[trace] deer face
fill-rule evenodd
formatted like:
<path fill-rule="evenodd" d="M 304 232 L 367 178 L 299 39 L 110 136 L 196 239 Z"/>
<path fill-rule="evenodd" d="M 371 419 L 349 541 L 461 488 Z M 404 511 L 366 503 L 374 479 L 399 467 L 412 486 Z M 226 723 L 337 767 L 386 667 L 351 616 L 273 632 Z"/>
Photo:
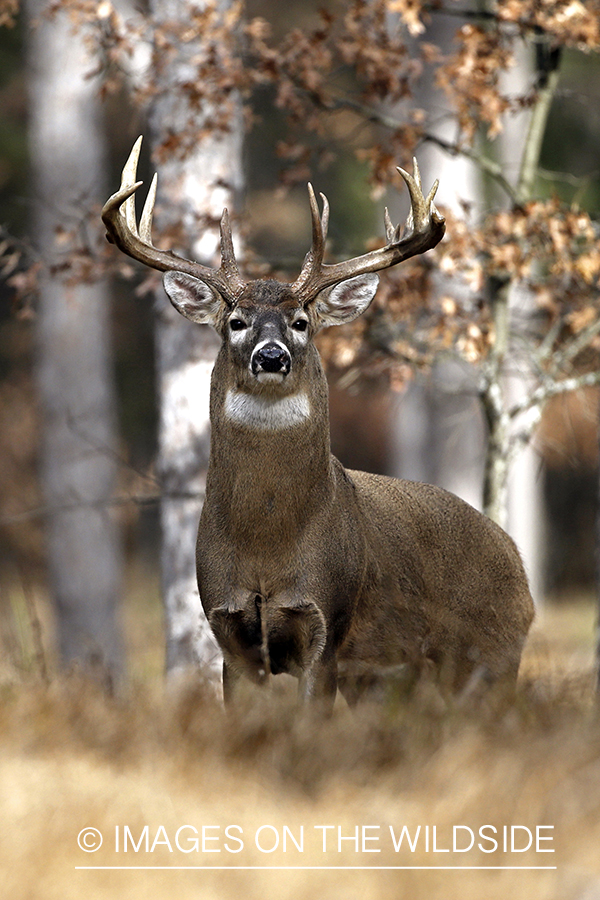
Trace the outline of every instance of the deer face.
<path fill-rule="evenodd" d="M 261 281 L 249 284 L 239 302 L 227 313 L 221 333 L 228 355 L 236 369 L 240 386 L 265 390 L 272 389 L 278 393 L 293 390 L 296 382 L 305 365 L 306 356 L 312 335 L 310 317 L 286 285 L 271 281 Z"/>
<path fill-rule="evenodd" d="M 314 359 L 313 337 L 321 327 L 351 321 L 365 310 L 375 294 L 379 277 L 373 274 L 361 275 L 324 290 L 310 304 L 303 304 L 290 285 L 269 280 L 248 283 L 236 304 L 228 304 L 212 286 L 192 276 L 172 271 L 164 276 L 165 291 L 178 311 L 196 323 L 213 325 L 223 340 L 223 352 L 230 362 L 236 388 L 248 392 L 279 396 L 296 393 L 303 381 L 308 359 Z"/>

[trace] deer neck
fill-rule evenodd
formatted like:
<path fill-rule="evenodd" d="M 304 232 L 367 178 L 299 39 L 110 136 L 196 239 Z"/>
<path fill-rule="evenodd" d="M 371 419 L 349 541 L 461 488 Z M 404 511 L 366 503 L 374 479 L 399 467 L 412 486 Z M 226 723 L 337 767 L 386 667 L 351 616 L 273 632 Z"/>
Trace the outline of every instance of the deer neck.
<path fill-rule="evenodd" d="M 292 541 L 316 508 L 326 502 L 331 490 L 328 397 L 327 383 L 317 354 L 308 374 L 291 393 L 250 392 L 239 389 L 233 379 L 223 378 L 223 360 L 217 360 L 211 385 L 211 450 L 207 483 L 207 502 L 224 511 L 231 528 L 245 543 L 272 543 L 276 534 L 278 545 L 287 538 Z"/>

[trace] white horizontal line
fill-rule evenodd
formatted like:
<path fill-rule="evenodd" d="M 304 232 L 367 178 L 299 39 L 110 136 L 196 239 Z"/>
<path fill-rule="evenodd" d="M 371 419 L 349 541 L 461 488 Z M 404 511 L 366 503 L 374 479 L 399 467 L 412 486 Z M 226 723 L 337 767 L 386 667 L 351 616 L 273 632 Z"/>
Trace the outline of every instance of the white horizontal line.
<path fill-rule="evenodd" d="M 304 870 L 320 871 L 333 870 L 366 870 L 370 871 L 411 870 L 493 870 L 497 871 L 532 870 L 556 870 L 558 866 L 405 866 L 240 866 L 232 865 L 230 866 L 76 866 L 75 870 L 212 870 L 224 871 L 235 870 L 291 870 L 295 871 Z"/>

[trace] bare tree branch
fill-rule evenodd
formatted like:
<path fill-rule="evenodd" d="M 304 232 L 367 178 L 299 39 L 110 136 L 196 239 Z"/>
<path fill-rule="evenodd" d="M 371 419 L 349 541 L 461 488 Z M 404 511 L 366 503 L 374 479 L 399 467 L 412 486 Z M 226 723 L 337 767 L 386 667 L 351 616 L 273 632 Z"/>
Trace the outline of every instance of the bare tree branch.
<path fill-rule="evenodd" d="M 573 339 L 562 349 L 555 354 L 554 359 L 558 365 L 562 366 L 566 363 L 570 363 L 592 342 L 593 338 L 600 334 L 600 317 L 588 326 L 575 335 Z"/>
<path fill-rule="evenodd" d="M 203 500 L 203 492 L 191 491 L 166 491 L 154 494 L 134 494 L 106 499 L 74 501 L 69 503 L 43 505 L 6 516 L 0 517 L 0 528 L 51 516 L 57 514 L 90 509 L 98 510 L 119 508 L 132 504 L 142 507 L 157 505 L 163 498 L 178 500 Z"/>
<path fill-rule="evenodd" d="M 501 165 L 483 154 L 469 147 L 450 142 L 431 132 L 424 132 L 421 138 L 421 143 L 432 143 L 453 157 L 463 157 L 474 163 L 482 172 L 491 177 L 508 196 L 513 203 L 518 203 L 518 194 L 516 190 L 505 177 Z M 380 125 L 392 131 L 399 131 L 404 127 L 404 123 L 397 118 L 383 111 L 359 102 L 348 97 L 338 95 L 332 98 L 331 105 L 327 107 L 330 111 L 335 110 L 347 109 L 355 112 L 367 121 Z"/>
<path fill-rule="evenodd" d="M 555 396 L 588 387 L 600 385 L 600 369 L 557 380 L 549 380 L 540 385 L 527 396 L 508 410 L 508 416 L 512 420 L 529 411 L 538 408 L 542 410 L 547 401 Z"/>

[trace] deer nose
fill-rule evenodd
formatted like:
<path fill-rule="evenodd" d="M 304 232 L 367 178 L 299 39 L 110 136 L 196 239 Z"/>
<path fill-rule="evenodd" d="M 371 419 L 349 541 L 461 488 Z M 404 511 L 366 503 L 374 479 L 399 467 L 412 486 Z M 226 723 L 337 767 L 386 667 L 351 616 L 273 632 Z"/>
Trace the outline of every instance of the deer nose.
<path fill-rule="evenodd" d="M 252 371 L 255 375 L 261 372 L 270 373 L 280 373 L 286 376 L 289 372 L 291 367 L 291 355 L 285 346 L 276 342 L 269 342 L 264 344 L 254 351 L 251 361 Z"/>

